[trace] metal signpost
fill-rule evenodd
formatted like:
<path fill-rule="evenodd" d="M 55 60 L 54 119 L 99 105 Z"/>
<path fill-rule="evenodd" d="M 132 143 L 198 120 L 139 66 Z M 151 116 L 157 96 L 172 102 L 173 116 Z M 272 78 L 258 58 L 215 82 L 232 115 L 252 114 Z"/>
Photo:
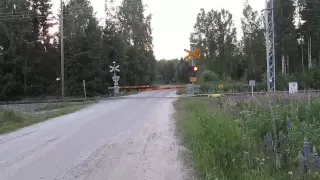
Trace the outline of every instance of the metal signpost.
<path fill-rule="evenodd" d="M 196 45 L 191 43 L 190 45 L 191 49 L 191 51 L 190 51 L 186 49 L 183 50 L 189 54 L 183 59 L 188 60 L 191 56 L 191 68 L 197 68 L 192 70 L 195 74 L 198 70 L 198 66 L 194 65 L 196 64 L 195 61 L 194 57 L 200 59 L 200 55 L 198 54 L 197 54 L 200 50 L 200 48 L 198 48 L 194 49 L 193 45 Z M 198 86 L 193 83 L 197 81 L 197 80 L 196 76 L 191 76 L 190 79 L 191 84 L 187 84 L 187 95 L 193 96 L 195 92 L 195 87 Z"/>
<path fill-rule="evenodd" d="M 253 89 L 255 85 L 255 80 L 249 80 L 249 85 L 251 88 L 251 93 L 253 97 Z"/>
<path fill-rule="evenodd" d="M 84 95 L 84 96 L 86 100 L 86 91 L 85 80 L 83 80 Z"/>
<path fill-rule="evenodd" d="M 119 89 L 120 89 L 118 82 L 120 78 L 120 77 L 116 75 L 116 72 L 120 72 L 119 67 L 121 65 L 117 65 L 116 66 L 115 61 L 113 61 L 113 66 L 108 66 L 111 68 L 110 72 L 113 72 L 113 76 L 112 78 L 114 82 L 114 88 L 113 86 L 114 92 L 115 94 L 119 93 Z"/>
<path fill-rule="evenodd" d="M 194 85 L 195 80 L 196 82 L 196 77 L 193 78 L 195 79 L 192 79 L 190 78 L 191 83 L 193 84 L 191 86 L 192 90 L 191 92 L 192 94 L 193 97 L 195 92 Z M 195 66 L 195 62 L 193 54 L 191 57 L 192 62 L 192 66 Z M 194 48 L 191 44 L 191 51 L 193 51 L 194 50 L 195 52 Z"/>
<path fill-rule="evenodd" d="M 187 84 L 187 96 L 194 96 L 195 94 L 195 88 L 200 88 L 200 85 L 191 84 Z"/>
<path fill-rule="evenodd" d="M 187 84 L 187 95 L 189 96 L 193 96 L 194 94 L 194 89 L 193 84 Z"/>

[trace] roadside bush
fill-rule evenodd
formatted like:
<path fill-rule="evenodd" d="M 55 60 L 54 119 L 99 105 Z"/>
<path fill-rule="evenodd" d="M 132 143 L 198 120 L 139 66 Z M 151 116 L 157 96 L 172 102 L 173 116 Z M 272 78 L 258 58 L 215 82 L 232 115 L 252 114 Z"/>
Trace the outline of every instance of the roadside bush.
<path fill-rule="evenodd" d="M 177 89 L 176 94 L 179 95 L 186 94 L 187 93 L 186 89 Z"/>
<path fill-rule="evenodd" d="M 11 122 L 22 122 L 24 119 L 22 115 L 18 112 L 14 110 L 10 109 L 6 109 L 8 110 L 4 110 L 0 113 L 2 114 L 1 119 L 3 120 L 0 120 L 4 123 Z"/>
<path fill-rule="evenodd" d="M 206 82 L 219 81 L 219 76 L 212 71 L 208 70 L 205 70 L 205 71 L 201 73 L 201 80 L 204 82 Z"/>

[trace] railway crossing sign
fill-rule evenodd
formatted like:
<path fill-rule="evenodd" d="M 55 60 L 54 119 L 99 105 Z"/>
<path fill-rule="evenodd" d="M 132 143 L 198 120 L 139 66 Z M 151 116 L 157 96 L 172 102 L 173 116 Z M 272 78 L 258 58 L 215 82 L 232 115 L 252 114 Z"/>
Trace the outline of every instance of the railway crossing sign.
<path fill-rule="evenodd" d="M 108 66 L 111 68 L 110 72 L 116 72 L 114 71 L 120 72 L 120 70 L 118 69 L 120 65 L 116 65 L 118 66 Z M 115 62 L 114 61 L 114 63 L 115 63 Z"/>
<path fill-rule="evenodd" d="M 255 85 L 255 80 L 249 80 L 249 85 L 251 88 L 251 93 L 253 97 L 253 89 Z"/>
<path fill-rule="evenodd" d="M 289 94 L 294 94 L 298 92 L 298 83 L 296 82 L 289 82 Z"/>
<path fill-rule="evenodd" d="M 188 53 L 189 53 L 184 59 L 186 60 L 190 58 L 192 56 L 196 57 L 196 58 L 200 59 L 200 55 L 198 54 L 197 53 L 201 50 L 198 48 L 193 51 L 190 51 L 186 49 L 183 50 Z"/>
<path fill-rule="evenodd" d="M 254 85 L 255 87 L 255 80 L 249 80 L 249 86 L 253 87 Z"/>
<path fill-rule="evenodd" d="M 116 66 L 115 61 L 113 61 L 113 66 L 109 66 L 111 70 L 109 71 L 112 72 L 113 72 L 113 76 L 112 79 L 114 82 L 114 88 L 113 86 L 114 92 L 115 94 L 119 93 L 119 89 L 120 89 L 118 82 L 120 78 L 120 77 L 116 75 L 116 72 L 120 72 L 119 67 L 121 65 L 117 65 Z"/>

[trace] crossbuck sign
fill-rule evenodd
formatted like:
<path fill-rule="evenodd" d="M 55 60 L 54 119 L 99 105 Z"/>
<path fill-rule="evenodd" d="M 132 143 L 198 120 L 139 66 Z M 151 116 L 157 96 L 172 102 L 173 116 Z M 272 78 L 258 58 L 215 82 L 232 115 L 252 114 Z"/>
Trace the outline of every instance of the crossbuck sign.
<path fill-rule="evenodd" d="M 114 65 L 114 66 L 108 66 L 111 68 L 110 72 L 116 72 L 114 71 L 120 72 L 120 70 L 118 69 L 120 65 L 115 66 L 115 63 Z M 116 62 L 112 62 L 114 63 Z"/>

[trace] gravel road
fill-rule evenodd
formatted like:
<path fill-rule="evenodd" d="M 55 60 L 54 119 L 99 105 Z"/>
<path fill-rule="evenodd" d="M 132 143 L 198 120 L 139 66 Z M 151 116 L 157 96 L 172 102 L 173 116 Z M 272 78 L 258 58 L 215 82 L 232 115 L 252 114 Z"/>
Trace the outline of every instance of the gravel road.
<path fill-rule="evenodd" d="M 174 98 L 132 98 L 128 99 L 110 100 L 102 101 L 77 112 L 40 123 L 0 137 L 0 180 L 7 180 L 183 180 L 189 177 L 189 169 L 184 167 L 179 157 L 183 148 L 179 145 L 175 136 L 173 118 L 172 120 Z M 130 96 L 145 97 L 162 97 L 175 96 L 175 90 L 145 92 Z"/>

